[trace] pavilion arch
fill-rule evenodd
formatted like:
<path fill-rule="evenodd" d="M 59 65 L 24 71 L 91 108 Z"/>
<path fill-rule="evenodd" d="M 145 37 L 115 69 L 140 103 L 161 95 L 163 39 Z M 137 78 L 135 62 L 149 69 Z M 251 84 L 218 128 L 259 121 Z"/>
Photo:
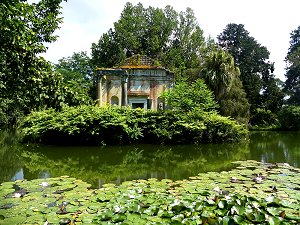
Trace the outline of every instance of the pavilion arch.
<path fill-rule="evenodd" d="M 112 96 L 111 99 L 110 104 L 113 105 L 119 105 L 119 98 L 116 96 Z"/>

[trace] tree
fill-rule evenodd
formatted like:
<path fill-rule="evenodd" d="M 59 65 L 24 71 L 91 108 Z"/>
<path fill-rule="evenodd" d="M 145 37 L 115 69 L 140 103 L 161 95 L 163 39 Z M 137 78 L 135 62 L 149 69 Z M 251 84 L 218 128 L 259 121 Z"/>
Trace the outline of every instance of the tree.
<path fill-rule="evenodd" d="M 25 1 L 17 0 L 13 1 L 2 1 L 0 4 L 0 16 L 1 20 L 0 33 L 0 101 L 6 105 L 0 108 L 0 114 L 9 118 L 7 123 L 15 123 L 20 115 L 29 113 L 32 110 L 36 110 L 47 107 L 60 107 L 68 101 L 72 104 L 77 104 L 79 99 L 74 98 L 72 92 L 62 85 L 62 79 L 60 75 L 53 72 L 52 66 L 41 57 L 38 54 L 46 51 L 45 43 L 51 43 L 58 38 L 53 34 L 63 20 L 59 17 L 61 8 L 60 4 L 63 0 L 42 0 L 37 3 L 29 4 Z"/>
<path fill-rule="evenodd" d="M 162 65 L 179 73 L 184 69 L 194 67 L 199 61 L 199 52 L 204 45 L 205 41 L 203 36 L 203 32 L 199 26 L 192 10 L 188 7 L 185 12 L 177 13 L 171 6 L 167 6 L 163 9 L 151 7 L 146 8 L 140 3 L 135 6 L 128 2 L 125 6 L 120 18 L 108 32 L 102 35 L 97 44 L 95 43 L 92 44 L 92 62 L 99 67 L 112 67 L 122 62 L 127 57 L 137 54 L 144 54 L 159 61 Z"/>
<path fill-rule="evenodd" d="M 300 25 L 298 28 L 291 32 L 290 43 L 290 47 L 287 54 L 286 58 L 287 66 L 286 80 L 284 85 L 284 89 L 287 94 L 290 98 L 287 100 L 290 105 L 300 105 Z"/>
<path fill-rule="evenodd" d="M 174 88 L 169 90 L 165 93 L 164 97 L 168 106 L 171 106 L 174 110 L 190 111 L 194 109 L 205 111 L 207 112 L 217 110 L 218 106 L 211 91 L 207 87 L 202 79 L 198 79 L 195 81 L 190 83 L 183 80 L 179 81 L 175 84 Z"/>
<path fill-rule="evenodd" d="M 108 68 L 112 67 L 121 62 L 126 58 L 126 55 L 124 49 L 123 49 L 121 44 L 117 40 L 115 32 L 111 29 L 108 32 L 103 34 L 100 38 L 97 44 L 96 43 L 92 43 L 91 52 L 92 50 L 92 57 L 91 61 L 93 65 L 101 68 Z"/>
<path fill-rule="evenodd" d="M 226 91 L 230 89 L 233 81 L 240 73 L 239 68 L 235 66 L 233 57 L 221 49 L 212 52 L 208 54 L 205 58 L 204 64 L 202 66 L 201 76 L 203 77 L 206 83 L 215 94 L 217 100 L 220 100 Z"/>
<path fill-rule="evenodd" d="M 250 106 L 246 97 L 246 94 L 243 88 L 242 83 L 239 77 L 240 76 L 240 72 L 239 68 L 235 66 L 234 60 L 232 56 L 228 53 L 221 49 L 216 49 L 209 53 L 206 57 L 201 70 L 200 75 L 205 81 L 209 88 L 215 93 L 216 99 L 220 106 L 220 114 L 226 116 L 230 116 L 235 119 L 239 122 L 247 124 L 249 120 L 249 110 Z"/>
<path fill-rule="evenodd" d="M 235 63 L 240 69 L 241 74 L 240 76 L 250 104 L 252 111 L 256 108 L 261 107 L 264 105 L 263 101 L 264 99 L 261 94 L 262 90 L 269 89 L 270 85 L 269 86 L 268 82 L 274 79 L 273 69 L 274 71 L 274 64 L 269 61 L 269 52 L 266 47 L 262 46 L 255 39 L 249 35 L 249 31 L 245 30 L 244 25 L 240 24 L 228 24 L 222 33 L 218 37 L 218 42 L 220 46 L 231 54 L 234 58 Z M 271 89 L 266 92 L 270 93 Z"/>
<path fill-rule="evenodd" d="M 176 71 L 178 69 L 181 75 L 184 69 L 195 68 L 199 66 L 199 57 L 201 56 L 201 52 L 205 46 L 205 40 L 203 36 L 203 32 L 198 23 L 191 8 L 187 8 L 185 12 L 181 12 L 179 15 L 178 24 L 174 31 L 174 37 L 170 37 L 171 41 L 171 46 L 167 50 L 165 56 L 163 60 L 165 66 Z"/>
<path fill-rule="evenodd" d="M 94 90 L 96 85 L 95 84 L 94 76 L 93 71 L 94 69 L 90 58 L 87 54 L 87 52 L 81 52 L 75 53 L 75 51 L 71 57 L 66 57 L 59 59 L 57 64 L 55 66 L 55 70 L 62 75 L 63 80 L 63 84 L 71 90 L 76 93 L 76 96 L 80 96 L 85 99 L 87 105 L 91 100 L 90 96 L 94 97 L 96 90 Z"/>
<path fill-rule="evenodd" d="M 271 76 L 267 82 L 266 82 L 265 86 L 267 86 L 263 89 L 262 96 L 262 107 L 269 110 L 274 113 L 278 113 L 281 109 L 284 101 L 283 83 L 280 79 L 272 77 Z"/>
<path fill-rule="evenodd" d="M 240 123 L 247 124 L 248 124 L 250 116 L 250 105 L 247 100 L 245 91 L 244 91 L 242 83 L 239 77 L 235 77 L 232 82 L 231 87 L 223 96 L 221 100 L 219 101 L 220 109 L 220 114 L 224 116 L 229 116 L 233 118 Z"/>
<path fill-rule="evenodd" d="M 68 57 L 62 57 L 64 58 L 58 60 L 58 62 L 55 66 L 56 71 L 62 74 L 64 78 L 65 81 L 76 80 L 74 81 L 83 82 L 88 82 L 91 80 L 93 71 L 94 69 L 90 58 L 87 54 L 87 52 L 74 52 L 72 56 Z"/>

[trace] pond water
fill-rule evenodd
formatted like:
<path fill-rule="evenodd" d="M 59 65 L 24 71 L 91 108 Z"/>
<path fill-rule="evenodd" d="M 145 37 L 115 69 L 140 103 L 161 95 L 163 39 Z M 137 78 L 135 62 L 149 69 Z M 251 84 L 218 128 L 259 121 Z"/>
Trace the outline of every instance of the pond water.
<path fill-rule="evenodd" d="M 172 146 L 150 145 L 110 146 L 99 147 L 89 146 L 51 146 L 18 144 L 14 135 L 10 132 L 4 132 L 0 133 L 0 183 L 7 181 L 21 179 L 25 179 L 29 180 L 39 178 L 55 177 L 65 175 L 78 178 L 92 184 L 94 188 L 100 187 L 105 183 L 115 183 L 119 184 L 124 181 L 136 179 L 159 178 L 157 179 L 167 178 L 175 180 L 182 179 L 197 175 L 200 172 L 228 170 L 234 167 L 233 161 L 250 159 L 265 162 L 285 162 L 295 167 L 300 167 L 300 132 L 276 132 L 251 132 L 249 136 L 249 140 L 242 143 L 232 144 L 218 144 L 196 145 Z"/>

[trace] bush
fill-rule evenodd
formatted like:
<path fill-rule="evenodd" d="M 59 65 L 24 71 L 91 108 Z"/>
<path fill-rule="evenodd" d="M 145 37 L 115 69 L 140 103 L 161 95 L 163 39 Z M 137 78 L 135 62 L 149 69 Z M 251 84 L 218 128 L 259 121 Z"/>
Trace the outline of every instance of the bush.
<path fill-rule="evenodd" d="M 15 127 L 19 122 L 23 116 L 23 113 L 21 109 L 16 105 L 14 101 L 10 99 L 0 98 L 0 128 Z"/>
<path fill-rule="evenodd" d="M 202 79 L 199 79 L 194 82 L 189 83 L 185 80 L 179 81 L 176 83 L 173 89 L 169 89 L 164 95 L 167 105 L 177 110 L 182 111 L 190 111 L 195 109 L 205 111 L 215 111 L 218 107 L 213 94 L 208 88 Z"/>
<path fill-rule="evenodd" d="M 287 130 L 299 130 L 300 128 L 300 106 L 285 106 L 287 107 L 283 107 L 279 114 L 279 119 L 281 126 L 282 129 Z"/>
<path fill-rule="evenodd" d="M 257 108 L 255 112 L 251 117 L 250 121 L 250 125 L 253 127 L 262 128 L 274 128 L 279 127 L 279 121 L 277 117 L 277 115 L 273 114 L 270 110 L 260 109 L 262 108 Z"/>
<path fill-rule="evenodd" d="M 50 109 L 39 112 L 34 112 L 24 119 L 20 127 L 23 135 L 23 141 L 32 141 L 50 144 L 118 144 L 139 143 L 194 144 L 199 143 L 222 142 L 235 142 L 244 138 L 247 132 L 245 128 L 229 118 L 223 117 L 214 113 L 205 113 L 196 110 L 185 113 L 177 111 L 161 111 L 157 112 L 138 109 L 111 107 L 79 106 L 81 107 L 65 107 L 60 112 Z"/>

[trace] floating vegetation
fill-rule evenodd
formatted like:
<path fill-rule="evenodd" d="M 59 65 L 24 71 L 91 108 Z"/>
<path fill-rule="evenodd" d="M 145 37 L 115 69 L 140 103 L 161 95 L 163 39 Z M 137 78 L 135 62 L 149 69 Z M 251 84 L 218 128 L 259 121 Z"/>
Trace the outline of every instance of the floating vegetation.
<path fill-rule="evenodd" d="M 24 180 L 4 183 L 0 185 L 0 224 L 40 224 L 44 225 L 55 224 L 224 224 L 300 224 L 300 182 L 299 175 L 300 169 L 292 167 L 287 164 L 265 164 L 254 161 L 239 161 L 235 169 L 219 173 L 215 172 L 204 173 L 186 180 L 174 181 L 167 179 L 159 181 L 155 179 L 127 181 L 118 186 L 114 184 L 106 184 L 100 189 L 91 189 L 89 184 L 77 179 L 68 177 L 51 178 L 28 181 Z"/>

